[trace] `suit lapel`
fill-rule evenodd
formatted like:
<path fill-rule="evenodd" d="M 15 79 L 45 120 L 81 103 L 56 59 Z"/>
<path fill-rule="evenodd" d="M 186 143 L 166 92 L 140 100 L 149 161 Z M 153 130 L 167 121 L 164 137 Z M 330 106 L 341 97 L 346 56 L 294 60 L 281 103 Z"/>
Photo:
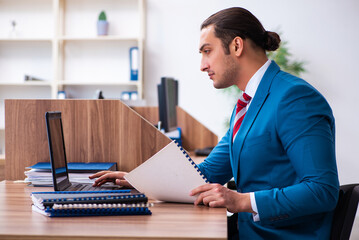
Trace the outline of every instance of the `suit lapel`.
<path fill-rule="evenodd" d="M 232 140 L 234 123 L 235 115 L 236 111 L 234 110 L 236 109 L 235 107 L 232 113 L 230 125 L 230 129 L 229 142 L 230 140 L 229 148 L 230 158 L 232 161 L 232 165 L 233 169 L 232 168 L 233 176 L 237 176 L 238 172 L 238 165 L 237 163 L 237 167 L 233 167 L 234 166 L 233 164 L 236 164 L 237 161 L 233 161 L 233 159 L 235 159 L 233 155 L 234 153 L 233 148 L 233 144 Z"/>
<path fill-rule="evenodd" d="M 263 77 L 259 85 L 254 97 L 246 114 L 244 118 L 235 140 L 232 146 L 233 158 L 234 173 L 234 177 L 239 179 L 238 173 L 239 171 L 239 161 L 240 161 L 239 157 L 243 147 L 246 137 L 258 114 L 260 110 L 270 93 L 270 87 L 273 79 L 280 69 L 276 63 L 273 60 Z M 236 180 L 237 184 L 240 181 Z"/>

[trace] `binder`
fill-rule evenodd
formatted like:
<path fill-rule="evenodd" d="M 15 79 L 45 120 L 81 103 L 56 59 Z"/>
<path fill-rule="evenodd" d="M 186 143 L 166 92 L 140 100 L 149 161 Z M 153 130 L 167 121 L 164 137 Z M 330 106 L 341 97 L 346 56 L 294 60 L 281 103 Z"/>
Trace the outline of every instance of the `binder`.
<path fill-rule="evenodd" d="M 107 163 L 109 162 L 90 162 L 86 163 L 82 162 L 72 162 L 68 163 L 68 169 L 70 173 L 84 173 L 82 172 L 91 173 L 95 173 L 99 171 L 101 171 L 108 170 L 113 171 L 117 170 L 117 163 L 113 162 Z M 26 168 L 29 169 L 36 169 L 42 171 L 47 171 L 51 172 L 51 166 L 50 162 L 39 162 L 29 167 Z"/>
<path fill-rule="evenodd" d="M 197 196 L 189 196 L 190 191 L 195 188 L 209 182 L 197 166 L 182 147 L 178 146 L 176 142 L 171 142 L 149 159 L 126 175 L 125 176 L 126 180 L 139 191 L 144 193 L 150 198 L 156 199 L 158 200 L 172 202 L 193 203 Z"/>
<path fill-rule="evenodd" d="M 68 193 L 64 192 L 59 194 L 53 194 L 53 192 L 49 193 L 43 192 L 32 192 L 31 196 L 33 204 L 41 209 L 54 206 L 56 204 L 60 205 L 63 204 L 98 204 L 117 203 L 115 204 L 124 203 L 147 203 L 148 199 L 143 193 L 118 193 L 114 192 L 102 193 L 101 192 L 95 193 L 77 193 L 79 192 L 72 193 Z"/>
<path fill-rule="evenodd" d="M 56 204 L 52 207 L 46 207 L 45 209 L 41 209 L 34 205 L 32 205 L 32 210 L 39 213 L 49 217 L 69 217 L 92 216 L 102 216 L 125 215 L 150 215 L 152 214 L 148 207 L 152 205 L 145 203 L 147 204 L 72 204 L 58 205 Z"/>
<path fill-rule="evenodd" d="M 91 192 L 34 192 L 31 194 L 32 202 L 32 210 L 34 211 L 50 217 L 86 216 L 96 216 L 119 215 L 150 215 L 151 213 L 148 207 L 153 205 L 148 204 L 148 199 L 144 193 L 130 193 L 126 190 L 122 193 L 108 191 L 107 193 L 99 192 L 95 193 Z"/>
<path fill-rule="evenodd" d="M 129 51 L 130 55 L 130 80 L 133 81 L 137 81 L 138 79 L 138 68 L 139 62 L 138 64 L 139 58 L 138 60 L 139 56 L 138 47 L 131 47 Z"/>

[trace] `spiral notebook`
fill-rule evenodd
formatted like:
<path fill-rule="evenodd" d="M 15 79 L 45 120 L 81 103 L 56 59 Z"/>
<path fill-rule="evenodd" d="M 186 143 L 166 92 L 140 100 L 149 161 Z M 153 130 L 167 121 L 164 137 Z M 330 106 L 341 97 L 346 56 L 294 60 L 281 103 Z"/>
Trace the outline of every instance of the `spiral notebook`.
<path fill-rule="evenodd" d="M 34 192 L 31 194 L 32 202 L 32 210 L 34 211 L 50 217 L 62 217 L 85 216 L 96 216 L 119 215 L 149 215 L 152 213 L 148 208 L 150 205 L 146 196 L 142 193 L 133 193 L 129 192 L 119 193 L 115 191 L 111 193 L 103 193 L 99 192 L 95 193 L 73 192 Z"/>
<path fill-rule="evenodd" d="M 197 166 L 182 147 L 178 146 L 175 142 L 172 142 L 166 146 L 142 164 L 133 170 L 125 176 L 125 179 L 140 192 L 144 193 L 150 198 L 165 201 L 172 202 L 193 203 L 197 197 L 188 195 L 192 189 L 209 182 L 201 172 Z"/>
<path fill-rule="evenodd" d="M 91 216 L 102 216 L 125 215 L 151 215 L 151 212 L 148 207 L 152 205 L 146 203 L 140 203 L 136 204 L 55 204 L 51 207 L 46 207 L 45 209 L 41 209 L 34 205 L 32 205 L 32 210 L 34 211 L 50 217 L 68 217 Z"/>
<path fill-rule="evenodd" d="M 139 203 L 147 203 L 148 199 L 143 193 L 119 193 L 115 192 L 111 193 L 103 193 L 99 192 L 96 194 L 87 193 L 82 193 L 78 194 L 78 192 L 68 194 L 70 193 L 61 192 L 58 194 L 52 194 L 53 192 L 48 193 L 46 192 L 33 192 L 31 195 L 32 201 L 34 205 L 41 209 L 45 209 L 47 207 L 52 207 L 56 204 L 60 205 L 63 204 L 109 204 L 115 204 L 124 203 L 128 204 Z"/>

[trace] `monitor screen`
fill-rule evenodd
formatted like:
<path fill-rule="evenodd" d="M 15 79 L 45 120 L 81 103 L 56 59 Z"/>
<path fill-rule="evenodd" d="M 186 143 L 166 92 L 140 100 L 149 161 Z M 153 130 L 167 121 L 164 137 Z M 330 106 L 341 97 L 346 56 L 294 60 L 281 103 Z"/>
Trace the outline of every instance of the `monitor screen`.
<path fill-rule="evenodd" d="M 177 129 L 177 113 L 176 108 L 178 104 L 178 81 L 171 78 L 167 78 L 163 77 L 161 80 L 161 84 L 158 85 L 158 92 L 159 114 L 159 119 L 161 122 L 161 127 L 165 132 L 169 132 Z"/>

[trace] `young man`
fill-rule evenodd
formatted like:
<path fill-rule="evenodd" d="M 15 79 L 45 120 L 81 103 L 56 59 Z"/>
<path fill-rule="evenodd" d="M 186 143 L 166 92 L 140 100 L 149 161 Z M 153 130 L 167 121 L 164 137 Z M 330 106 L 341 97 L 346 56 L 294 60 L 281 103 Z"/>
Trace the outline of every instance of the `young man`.
<path fill-rule="evenodd" d="M 256 17 L 243 8 L 229 8 L 221 11 L 211 16 L 202 24 L 199 48 L 202 55 L 201 70 L 208 73 L 215 88 L 224 88 L 234 85 L 245 93 L 240 98 L 233 112 L 228 131 L 204 162 L 198 165 L 200 169 L 211 183 L 198 187 L 191 192 L 192 195 L 200 194 L 195 203 L 202 203 L 211 207 L 225 207 L 231 212 L 238 213 L 239 239 L 329 239 L 333 212 L 337 202 L 339 186 L 335 155 L 335 145 L 334 118 L 330 107 L 322 95 L 305 81 L 281 71 L 276 63 L 267 59 L 266 52 L 276 50 L 280 42 L 279 36 L 275 33 L 266 31 Z M 235 180 L 237 192 L 229 190 L 221 185 L 229 181 L 233 176 Z"/>
<path fill-rule="evenodd" d="M 198 166 L 211 183 L 192 190 L 191 195 L 199 194 L 195 204 L 202 203 L 211 207 L 226 207 L 230 212 L 238 213 L 239 239 L 329 239 L 333 212 L 337 202 L 339 186 L 335 155 L 335 144 L 334 119 L 330 106 L 319 92 L 303 80 L 281 71 L 276 63 L 267 59 L 266 52 L 276 50 L 281 40 L 276 33 L 266 31 L 256 17 L 243 8 L 229 8 L 221 11 L 211 16 L 202 24 L 199 50 L 202 55 L 201 70 L 207 72 L 215 88 L 224 88 L 234 85 L 244 91 L 233 111 L 229 130 L 205 161 Z M 109 180 L 116 179 L 116 184 L 128 186 L 127 182 L 123 180 L 124 172 L 102 172 L 92 176 L 97 178 L 95 185 L 100 185 Z M 237 192 L 223 187 L 234 176 Z"/>

